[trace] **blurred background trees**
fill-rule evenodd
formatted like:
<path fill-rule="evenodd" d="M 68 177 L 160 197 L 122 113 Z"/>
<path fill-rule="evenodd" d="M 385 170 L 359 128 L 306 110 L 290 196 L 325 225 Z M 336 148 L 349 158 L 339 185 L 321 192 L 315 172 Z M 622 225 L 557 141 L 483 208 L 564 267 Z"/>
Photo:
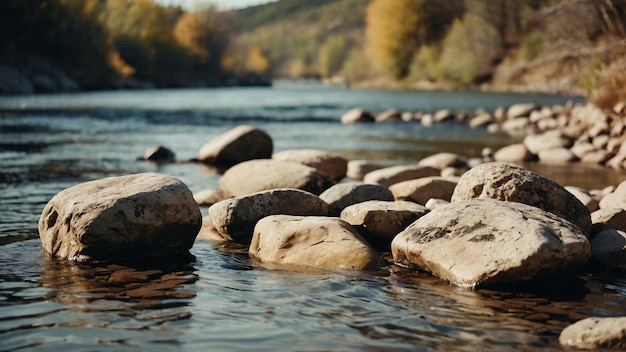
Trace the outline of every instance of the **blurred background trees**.
<path fill-rule="evenodd" d="M 197 1 L 195 8 L 163 7 L 150 0 L 1 0 L 0 5 L 0 63 L 14 67 L 38 84 L 36 91 L 52 90 L 50 81 L 75 81 L 83 88 L 211 86 L 229 84 L 257 84 L 271 78 L 320 79 L 364 86 L 418 88 L 517 90 L 581 93 L 609 101 L 626 98 L 626 0 L 284 0 L 238 10 L 224 11 L 210 5 L 210 1 Z"/>

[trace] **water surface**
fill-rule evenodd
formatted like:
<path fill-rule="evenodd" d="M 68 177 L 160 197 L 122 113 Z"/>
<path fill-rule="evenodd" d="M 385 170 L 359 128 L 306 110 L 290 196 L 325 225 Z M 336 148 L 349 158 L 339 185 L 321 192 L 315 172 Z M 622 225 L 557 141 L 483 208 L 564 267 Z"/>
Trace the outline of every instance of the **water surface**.
<path fill-rule="evenodd" d="M 194 192 L 218 186 L 219 170 L 186 161 L 194 158 L 200 146 L 214 136 L 242 123 L 265 129 L 273 138 L 276 151 L 298 148 L 321 148 L 351 159 L 365 159 L 390 164 L 413 163 L 425 156 L 441 151 L 459 152 L 473 158 L 485 147 L 497 148 L 515 141 L 512 137 L 451 124 L 423 127 L 418 124 L 392 123 L 369 125 L 340 125 L 339 116 L 353 106 L 380 112 L 392 108 L 408 111 L 433 111 L 444 108 L 465 112 L 532 101 L 543 105 L 562 104 L 578 98 L 538 95 L 467 93 L 361 91 L 307 84 L 279 83 L 271 88 L 241 88 L 108 92 L 0 98 L 0 350 L 100 351 L 237 350 L 547 350 L 558 349 L 557 336 L 566 325 L 588 316 L 617 316 L 626 314 L 626 283 L 621 273 L 585 273 L 562 282 L 511 288 L 468 290 L 447 285 L 425 273 L 418 273 L 389 264 L 376 272 L 335 272 L 262 266 L 248 259 L 245 248 L 196 241 L 189 259 L 172 263 L 78 265 L 48 258 L 42 251 L 37 231 L 37 221 L 47 201 L 58 192 L 79 182 L 151 170 L 180 178 Z M 558 182 L 591 188 L 620 183 L 624 175 L 604 169 L 580 166 L 545 167 L 530 165 Z M 161 165 L 133 160 L 154 144 L 163 144 L 176 152 L 180 163 Z"/>

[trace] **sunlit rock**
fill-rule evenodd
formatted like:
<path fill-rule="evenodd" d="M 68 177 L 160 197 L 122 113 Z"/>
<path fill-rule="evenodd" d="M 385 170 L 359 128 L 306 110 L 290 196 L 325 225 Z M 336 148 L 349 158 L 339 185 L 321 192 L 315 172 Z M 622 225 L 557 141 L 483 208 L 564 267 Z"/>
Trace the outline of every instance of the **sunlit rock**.
<path fill-rule="evenodd" d="M 201 147 L 198 153 L 197 159 L 202 162 L 218 165 L 229 166 L 248 160 L 270 158 L 273 151 L 273 142 L 270 136 L 264 131 L 251 126 L 243 125 L 232 129 L 215 137 Z"/>
<path fill-rule="evenodd" d="M 588 261 L 590 253 L 590 246 L 586 237 L 577 226 L 553 214 L 525 204 L 488 199 L 474 199 L 438 207 L 417 220 L 397 236 L 392 243 L 392 252 L 394 261 L 406 266 L 428 271 L 444 280 L 463 287 L 474 287 L 478 285 L 524 281 L 531 281 L 554 276 L 571 275 Z"/>
<path fill-rule="evenodd" d="M 590 350 L 602 349 L 611 350 L 622 350 L 626 349 L 626 317 L 591 317 L 579 321 L 565 328 L 561 333 L 559 337 L 559 341 L 561 345 L 568 348 L 572 348 Z"/>
<path fill-rule="evenodd" d="M 202 217 L 198 206 L 194 200 L 191 192 L 184 183 L 174 178 L 154 173 L 145 173 L 126 176 L 106 178 L 81 184 L 65 189 L 52 198 L 45 207 L 39 222 L 39 232 L 43 246 L 47 252 L 56 257 L 80 261 L 91 259 L 116 260 L 123 260 L 183 254 L 188 253 L 201 227 Z"/>
<path fill-rule="evenodd" d="M 264 218 L 257 223 L 249 250 L 249 256 L 266 263 L 303 266 L 334 270 L 339 269 L 361 270 L 378 268 L 383 264 L 379 255 L 361 236 L 350 224 L 338 218 L 322 217 L 307 217 L 283 215 L 272 215 Z"/>
<path fill-rule="evenodd" d="M 210 206 L 227 198 L 222 191 L 218 190 L 210 189 L 206 189 L 193 194 L 194 199 L 198 205 L 203 206 Z"/>
<path fill-rule="evenodd" d="M 526 147 L 523 143 L 515 143 L 501 148 L 497 150 L 494 154 L 494 160 L 501 162 L 519 162 L 531 160 L 534 158 L 534 155 L 530 153 Z"/>
<path fill-rule="evenodd" d="M 589 235 L 591 226 L 590 211 L 577 198 L 555 182 L 538 174 L 513 164 L 498 162 L 481 164 L 470 170 L 460 178 L 450 201 L 455 202 L 476 198 L 487 199 L 496 199 L 506 201 L 522 203 L 537 207 L 562 217 L 580 227 L 584 234 Z"/>
<path fill-rule="evenodd" d="M 610 193 L 607 194 L 600 200 L 599 205 L 600 208 L 617 208 L 626 209 L 626 181 L 623 181 Z"/>
<path fill-rule="evenodd" d="M 441 152 L 426 157 L 422 159 L 418 162 L 418 166 L 427 166 L 439 169 L 441 170 L 447 167 L 463 167 L 467 166 L 467 157 L 454 153 L 445 152 Z"/>
<path fill-rule="evenodd" d="M 354 204 L 372 200 L 387 201 L 393 201 L 394 197 L 390 190 L 386 187 L 376 184 L 371 184 L 360 182 L 348 182 L 344 183 L 339 183 L 331 187 L 318 196 L 328 204 L 328 214 L 331 216 L 339 216 L 343 209 Z"/>
<path fill-rule="evenodd" d="M 428 213 L 429 211 L 426 207 L 412 202 L 404 201 L 366 201 L 346 207 L 340 214 L 340 218 L 353 225 L 366 240 L 376 249 L 380 251 L 389 251 L 391 242 L 395 236 L 416 220 Z"/>
<path fill-rule="evenodd" d="M 388 187 L 392 184 L 408 180 L 431 176 L 439 176 L 441 171 L 436 168 L 428 166 L 412 165 L 399 165 L 397 166 L 392 166 L 378 169 L 366 174 L 364 177 L 364 182 L 369 183 L 380 184 Z"/>
<path fill-rule="evenodd" d="M 250 244 L 254 227 L 259 220 L 267 216 L 279 214 L 294 215 L 307 215 L 326 216 L 328 212 L 328 205 L 318 197 L 308 192 L 296 189 L 274 189 L 229 199 L 216 203 L 209 208 L 209 215 L 216 230 L 224 238 L 243 244 Z"/>
<path fill-rule="evenodd" d="M 240 196 L 267 190 L 282 188 L 291 188 L 300 189 L 318 195 L 333 185 L 334 181 L 326 174 L 314 168 L 299 163 L 267 159 L 260 160 L 252 160 L 240 163 L 232 167 L 226 171 L 219 181 L 219 188 L 227 196 Z"/>
<path fill-rule="evenodd" d="M 433 176 L 400 182 L 392 185 L 389 188 L 396 200 L 405 200 L 424 205 L 429 199 L 434 198 L 446 200 L 450 200 L 457 183 L 446 178 L 438 176 Z"/>
<path fill-rule="evenodd" d="M 347 172 L 347 160 L 342 157 L 322 150 L 312 149 L 300 149 L 296 150 L 288 150 L 274 154 L 272 159 L 277 160 L 296 162 L 315 168 L 327 174 L 333 180 L 338 181 L 344 178 Z"/>
<path fill-rule="evenodd" d="M 529 117 L 532 111 L 540 108 L 534 103 L 520 103 L 510 106 L 506 111 L 506 117 L 509 119 L 513 119 L 523 117 Z"/>
<path fill-rule="evenodd" d="M 371 113 L 358 108 L 355 108 L 348 111 L 341 116 L 341 123 L 345 124 L 356 123 L 366 123 L 375 121 L 375 117 Z"/>
<path fill-rule="evenodd" d="M 364 176 L 368 173 L 375 170 L 379 169 L 384 167 L 379 164 L 366 160 L 349 160 L 347 166 L 347 177 L 356 180 L 363 180 Z"/>

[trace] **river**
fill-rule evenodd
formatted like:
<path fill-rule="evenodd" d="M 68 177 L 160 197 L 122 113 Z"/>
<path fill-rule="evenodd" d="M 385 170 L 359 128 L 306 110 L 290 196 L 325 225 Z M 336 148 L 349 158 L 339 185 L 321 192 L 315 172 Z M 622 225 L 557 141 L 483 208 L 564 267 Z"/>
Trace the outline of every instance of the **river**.
<path fill-rule="evenodd" d="M 470 112 L 480 108 L 490 111 L 519 102 L 533 102 L 544 105 L 583 101 L 577 97 L 459 92 L 417 92 L 354 90 L 303 83 L 278 82 L 272 87 L 99 92 L 0 98 L 0 350 L 76 351 L 317 350 L 558 350 L 558 334 L 567 325 L 588 316 L 626 315 L 626 279 L 615 273 L 586 273 L 565 282 L 530 286 L 468 290 L 447 285 L 428 275 L 389 265 L 376 272 L 333 272 L 265 267 L 250 262 L 243 247 L 221 246 L 198 239 L 191 250 L 192 258 L 182 263 L 148 263 L 138 266 L 73 264 L 48 258 L 42 251 L 36 225 L 46 202 L 62 189 L 88 180 L 139 172 L 154 171 L 174 176 L 186 183 L 193 192 L 216 187 L 220 171 L 189 161 L 207 140 L 242 123 L 264 129 L 274 140 L 275 151 L 302 148 L 319 148 L 353 159 L 365 159 L 390 164 L 414 163 L 422 157 L 441 151 L 459 152 L 474 158 L 485 147 L 497 148 L 517 141 L 512 137 L 452 124 L 425 126 L 397 122 L 362 125 L 340 125 L 339 116 L 354 106 L 378 112 L 393 108 L 405 111 L 433 111 L 446 108 L 459 112 Z M 605 169 L 579 166 L 551 167 L 528 165 L 560 183 L 599 188 L 622 181 L 626 176 Z M 160 165 L 134 160 L 156 143 L 175 150 L 179 163 Z"/>

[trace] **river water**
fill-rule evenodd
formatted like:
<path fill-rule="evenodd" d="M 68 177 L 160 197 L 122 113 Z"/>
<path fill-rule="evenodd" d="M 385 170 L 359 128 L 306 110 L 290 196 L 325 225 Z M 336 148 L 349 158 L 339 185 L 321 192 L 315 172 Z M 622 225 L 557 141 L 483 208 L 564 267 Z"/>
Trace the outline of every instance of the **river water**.
<path fill-rule="evenodd" d="M 271 134 L 277 151 L 300 148 L 320 148 L 352 159 L 365 159 L 390 164 L 412 163 L 429 154 L 447 150 L 477 157 L 484 146 L 496 148 L 516 141 L 511 137 L 451 124 L 423 127 L 418 124 L 394 123 L 363 125 L 341 125 L 338 118 L 353 106 L 380 112 L 392 108 L 408 111 L 434 111 L 445 107 L 462 113 L 531 101 L 542 105 L 561 104 L 581 98 L 540 95 L 469 93 L 364 91 L 280 81 L 271 88 L 239 88 L 109 92 L 0 98 L 0 350 L 82 351 L 318 350 L 558 350 L 558 335 L 565 326 L 588 316 L 617 316 L 626 314 L 626 279 L 619 273 L 587 271 L 572 279 L 541 285 L 469 290 L 452 287 L 428 275 L 389 265 L 376 272 L 334 272 L 260 266 L 248 260 L 245 248 L 215 245 L 198 239 L 188 260 L 176 263 L 147 263 L 135 266 L 74 264 L 48 258 L 42 251 L 36 226 L 45 203 L 59 191 L 81 182 L 111 176 L 150 171 L 171 175 L 184 181 L 193 192 L 217 187 L 219 170 L 189 162 L 208 139 L 241 124 L 251 124 Z M 621 182 L 626 176 L 603 169 L 579 166 L 551 167 L 528 165 L 560 183 L 596 188 Z M 173 149 L 181 163 L 162 165 L 133 160 L 156 143 Z"/>

